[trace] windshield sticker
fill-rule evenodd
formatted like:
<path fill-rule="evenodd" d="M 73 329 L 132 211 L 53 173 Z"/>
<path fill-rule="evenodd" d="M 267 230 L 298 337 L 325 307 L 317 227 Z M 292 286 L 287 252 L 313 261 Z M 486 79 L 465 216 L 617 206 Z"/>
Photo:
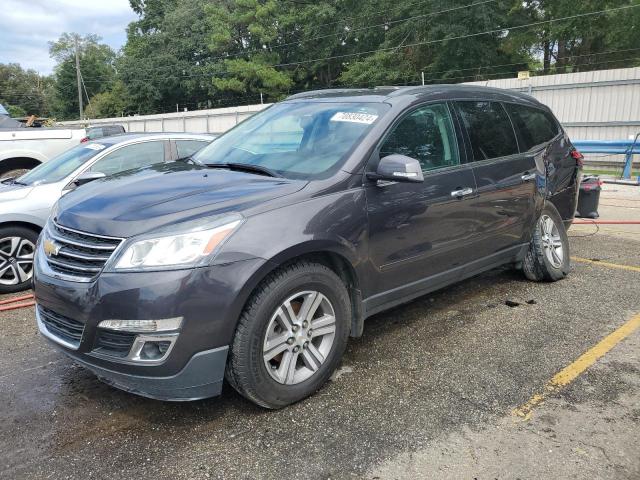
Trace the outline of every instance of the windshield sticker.
<path fill-rule="evenodd" d="M 343 122 L 349 122 L 365 124 L 372 124 L 378 117 L 378 115 L 364 113 L 352 112 L 337 112 L 331 117 L 330 121 Z"/>
<path fill-rule="evenodd" d="M 85 148 L 97 151 L 104 149 L 106 146 L 101 144 L 93 143 L 85 146 Z"/>

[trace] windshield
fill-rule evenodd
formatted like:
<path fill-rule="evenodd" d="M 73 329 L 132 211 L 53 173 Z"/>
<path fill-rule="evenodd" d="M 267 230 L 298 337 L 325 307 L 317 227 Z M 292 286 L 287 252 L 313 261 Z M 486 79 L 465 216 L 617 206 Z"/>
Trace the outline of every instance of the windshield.
<path fill-rule="evenodd" d="M 113 144 L 97 143 L 83 143 L 38 166 L 17 179 L 18 182 L 30 185 L 49 183 L 54 183 L 63 180 L 77 169 L 106 148 L 110 147 Z"/>
<path fill-rule="evenodd" d="M 306 103 L 285 103 L 277 104 L 243 122 L 194 155 L 195 159 L 204 164 L 243 164 L 264 167 L 287 178 L 308 179 L 319 178 L 339 168 L 348 154 L 372 127 L 379 117 L 389 109 L 388 105 L 377 103 L 331 103 L 310 102 Z"/>

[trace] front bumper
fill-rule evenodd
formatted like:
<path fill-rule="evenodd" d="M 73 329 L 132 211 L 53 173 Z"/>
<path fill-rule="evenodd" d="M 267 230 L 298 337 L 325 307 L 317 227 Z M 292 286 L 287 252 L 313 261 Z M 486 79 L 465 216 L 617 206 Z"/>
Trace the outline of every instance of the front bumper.
<path fill-rule="evenodd" d="M 221 393 L 228 350 L 227 346 L 196 353 L 178 373 L 168 376 L 150 376 L 131 374 L 98 366 L 88 361 L 86 356 L 73 353 L 67 349 L 61 348 L 64 353 L 77 362 L 94 373 L 101 381 L 119 389 L 148 398 L 165 401 L 192 401 L 216 396 Z M 50 338 L 47 339 L 58 348 L 58 343 Z"/>
<path fill-rule="evenodd" d="M 42 268 L 43 256 L 37 253 L 34 268 L 34 293 L 37 305 L 37 320 L 40 331 L 50 342 L 67 355 L 95 373 L 100 379 L 118 388 L 144 396 L 164 400 L 193 400 L 217 395 L 221 391 L 228 347 L 232 340 L 237 321 L 247 296 L 248 280 L 265 262 L 260 259 L 245 260 L 223 265 L 192 269 L 158 272 L 122 273 L 103 273 L 90 283 L 74 282 L 45 275 Z M 172 317 L 183 317 L 182 325 L 168 354 L 159 362 L 135 362 L 127 358 L 112 357 L 99 348 L 99 336 L 105 331 L 97 326 L 103 320 L 155 320 Z M 40 317 L 41 311 L 54 312 L 63 320 L 72 320 L 79 333 L 75 342 L 66 342 L 47 328 Z"/>

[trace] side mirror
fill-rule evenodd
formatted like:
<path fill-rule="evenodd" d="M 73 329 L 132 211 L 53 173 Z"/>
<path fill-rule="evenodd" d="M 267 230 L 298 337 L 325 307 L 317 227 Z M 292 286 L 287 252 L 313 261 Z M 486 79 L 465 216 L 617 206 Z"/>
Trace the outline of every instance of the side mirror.
<path fill-rule="evenodd" d="M 419 183 L 424 181 L 421 165 L 416 159 L 400 154 L 391 154 L 380 159 L 376 172 L 371 172 L 367 173 L 367 178 L 374 180 L 382 180 L 398 182 L 404 182 Z"/>
<path fill-rule="evenodd" d="M 106 177 L 106 174 L 100 172 L 96 172 L 86 171 L 77 177 L 72 183 L 78 187 L 96 180 L 101 179 Z"/>

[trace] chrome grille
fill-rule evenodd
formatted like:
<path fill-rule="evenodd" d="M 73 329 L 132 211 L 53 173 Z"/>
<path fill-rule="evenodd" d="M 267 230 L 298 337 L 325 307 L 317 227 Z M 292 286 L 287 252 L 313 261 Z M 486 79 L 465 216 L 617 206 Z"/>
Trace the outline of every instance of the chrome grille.
<path fill-rule="evenodd" d="M 56 313 L 39 305 L 38 308 L 39 317 L 49 334 L 64 342 L 64 343 L 73 348 L 78 348 L 82 338 L 84 327 L 82 323 Z"/>
<path fill-rule="evenodd" d="M 58 249 L 56 254 L 46 255 L 46 260 L 50 268 L 55 272 L 82 279 L 90 279 L 96 276 L 102 269 L 113 253 L 120 244 L 123 239 L 92 234 L 71 229 L 52 222 L 47 229 L 47 237 L 57 245 Z"/>

